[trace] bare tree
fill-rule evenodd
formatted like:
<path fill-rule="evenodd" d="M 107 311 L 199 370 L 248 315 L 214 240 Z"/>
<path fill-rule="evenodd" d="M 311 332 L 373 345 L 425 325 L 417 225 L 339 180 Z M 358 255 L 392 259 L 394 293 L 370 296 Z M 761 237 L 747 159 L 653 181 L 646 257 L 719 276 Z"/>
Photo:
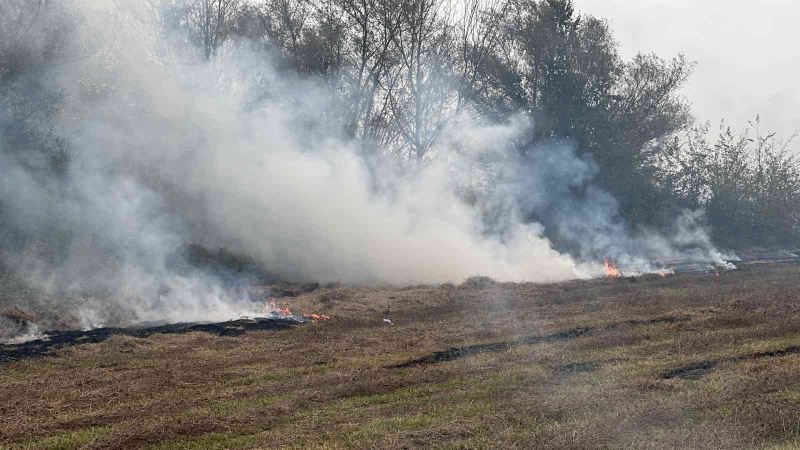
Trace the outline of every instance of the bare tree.
<path fill-rule="evenodd" d="M 503 34 L 502 21 L 510 8 L 510 3 L 506 0 L 465 0 L 463 15 L 457 23 L 460 31 L 459 54 L 460 73 L 458 79 L 458 109 L 471 101 L 477 95 L 488 96 L 490 87 L 484 75 L 487 71 L 487 65 L 491 64 L 492 58 L 498 51 L 504 38 Z"/>
<path fill-rule="evenodd" d="M 186 23 L 189 38 L 201 48 L 204 60 L 210 60 L 220 47 L 234 31 L 237 23 L 237 16 L 242 7 L 242 0 L 191 0 L 181 8 L 183 19 Z"/>
<path fill-rule="evenodd" d="M 391 132 L 386 125 L 385 91 L 391 89 L 390 70 L 397 62 L 393 54 L 395 39 L 401 27 L 401 2 L 392 0 L 334 0 L 327 5 L 333 4 L 346 20 L 350 45 L 344 58 L 347 63 L 346 70 L 338 72 L 338 87 L 344 95 L 344 100 L 347 132 L 352 136 L 367 139 L 374 142 L 387 143 L 391 138 Z"/>
<path fill-rule="evenodd" d="M 290 59 L 291 64 L 298 68 L 301 65 L 300 60 L 300 54 L 305 27 L 311 13 L 311 9 L 307 3 L 303 1 L 291 0 L 271 0 L 266 4 L 275 21 L 275 27 L 273 30 L 273 34 L 282 48 Z"/>
<path fill-rule="evenodd" d="M 246 7 L 247 37 L 261 39 L 281 51 L 285 66 L 304 76 L 315 77 L 329 85 L 337 95 L 338 115 L 347 134 L 355 138 L 381 145 L 390 141 L 391 129 L 386 122 L 386 91 L 390 89 L 389 69 L 398 63 L 394 53 L 395 37 L 400 28 L 401 14 L 401 0 L 267 0 L 262 3 Z M 252 30 L 254 25 L 261 29 Z"/>
<path fill-rule="evenodd" d="M 62 94 L 53 78 L 56 69 L 83 56 L 77 47 L 72 44 L 77 20 L 69 11 L 57 2 L 20 0 L 0 1 L 0 141 L 0 151 L 12 153 L 46 171 L 51 169 L 62 170 L 66 163 L 66 150 L 62 140 L 54 134 L 52 122 L 61 105 Z"/>
<path fill-rule="evenodd" d="M 451 12 L 443 0 L 412 0 L 404 3 L 402 10 L 402 23 L 395 42 L 400 61 L 397 74 L 398 84 L 389 100 L 394 121 L 403 139 L 403 151 L 414 161 L 421 163 L 443 129 L 457 102 L 457 92 L 454 88 L 453 75 L 454 34 L 451 24 Z"/>

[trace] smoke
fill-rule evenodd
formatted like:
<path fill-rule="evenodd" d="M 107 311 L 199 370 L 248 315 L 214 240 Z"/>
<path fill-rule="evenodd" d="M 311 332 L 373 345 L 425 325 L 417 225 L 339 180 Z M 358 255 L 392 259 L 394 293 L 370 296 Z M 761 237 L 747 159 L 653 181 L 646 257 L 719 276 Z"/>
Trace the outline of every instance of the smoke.
<path fill-rule="evenodd" d="M 708 261 L 718 259 L 696 212 L 681 215 L 672 234 L 628 230 L 611 195 L 591 185 L 597 167 L 588 159 L 578 157 L 568 142 L 519 151 L 514 150 L 531 125 L 523 116 L 505 124 L 487 124 L 465 115 L 449 123 L 426 165 L 409 169 L 390 156 L 365 156 L 360 145 L 339 133 L 336 106 L 327 87 L 309 80 L 290 77 L 275 69 L 263 53 L 251 52 L 246 44 L 230 45 L 211 62 L 199 63 L 186 56 L 189 52 L 154 23 L 159 11 L 138 2 L 74 2 L 81 27 L 76 39 L 87 53 L 52 71 L 53 88 L 64 98 L 57 114 L 48 120 L 48 128 L 70 151 L 61 173 L 43 171 L 33 155 L 13 149 L 7 138 L 0 145 L 0 213 L 6 229 L 1 238 L 4 265 L 54 297 L 80 297 L 76 312 L 85 328 L 129 320 L 221 320 L 258 312 L 245 283 L 231 285 L 214 272 L 190 266 L 180 252 L 188 242 L 248 255 L 288 279 L 398 285 L 458 281 L 479 273 L 499 280 L 547 282 L 599 275 L 601 256 L 610 256 L 636 270 L 652 270 L 654 261 L 688 254 Z M 570 244 L 570 253 L 556 251 L 548 235 Z M 534 219 L 546 217 L 547 229 Z"/>
<path fill-rule="evenodd" d="M 506 162 L 503 166 L 507 171 L 499 179 L 493 195 L 495 199 L 513 199 L 513 204 L 527 217 L 536 217 L 543 221 L 554 240 L 582 261 L 597 261 L 608 257 L 623 266 L 628 274 L 633 274 L 663 270 L 673 263 L 683 260 L 729 267 L 726 259 L 732 258 L 716 249 L 711 241 L 702 210 L 679 212 L 668 230 L 631 229 L 620 213 L 615 197 L 592 183 L 599 169 L 589 156 L 577 157 L 574 146 L 567 142 L 556 142 L 543 148 L 535 148 L 522 157 L 513 157 L 513 165 Z"/>

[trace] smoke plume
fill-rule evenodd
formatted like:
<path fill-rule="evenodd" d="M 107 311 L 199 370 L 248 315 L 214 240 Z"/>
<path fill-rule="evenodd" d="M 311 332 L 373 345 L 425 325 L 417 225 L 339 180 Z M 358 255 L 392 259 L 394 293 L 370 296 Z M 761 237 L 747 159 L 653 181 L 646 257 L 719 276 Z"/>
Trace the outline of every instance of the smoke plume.
<path fill-rule="evenodd" d="M 230 283 L 215 273 L 184 263 L 181 250 L 189 243 L 245 254 L 287 279 L 397 285 L 459 281 L 473 275 L 486 275 L 499 280 L 547 282 L 599 275 L 603 256 L 613 257 L 632 271 L 651 271 L 658 260 L 689 256 L 707 261 L 722 260 L 703 231 L 701 214 L 689 212 L 679 217 L 671 234 L 629 229 L 618 215 L 615 199 L 591 183 L 597 169 L 590 159 L 577 156 L 569 143 L 556 143 L 520 152 L 514 149 L 532 124 L 524 116 L 503 124 L 485 123 L 466 113 L 450 122 L 424 165 L 409 167 L 387 150 L 369 153 L 339 131 L 336 106 L 326 85 L 287 75 L 245 42 L 229 45 L 209 62 L 198 62 L 184 44 L 158 25 L 158 10 L 139 2 L 70 2 L 79 25 L 73 38 L 82 55 L 50 71 L 47 80 L 62 99 L 58 112 L 48 119 L 47 129 L 68 148 L 68 159 L 60 173 L 41 170 L 42 163 L 5 140 L 0 143 L 0 214 L 3 220 L 2 255 L 5 266 L 55 298 L 81 297 L 78 308 L 83 328 L 124 320 L 221 320 L 259 312 L 244 283 Z M 549 238 L 567 244 L 558 252 Z"/>

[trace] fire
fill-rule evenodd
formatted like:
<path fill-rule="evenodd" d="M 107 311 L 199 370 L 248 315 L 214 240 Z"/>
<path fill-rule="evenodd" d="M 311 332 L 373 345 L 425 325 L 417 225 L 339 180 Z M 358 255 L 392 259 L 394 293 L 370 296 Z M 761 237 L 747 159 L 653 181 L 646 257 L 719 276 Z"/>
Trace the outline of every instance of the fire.
<path fill-rule="evenodd" d="M 673 266 L 668 268 L 656 271 L 657 274 L 662 277 L 667 277 L 675 274 Z"/>
<path fill-rule="evenodd" d="M 310 313 L 312 314 L 304 315 L 305 318 L 309 319 L 313 322 L 319 321 L 326 320 L 330 319 L 330 317 L 326 315 L 320 314 Z"/>
<path fill-rule="evenodd" d="M 291 311 L 286 303 L 279 306 L 276 303 L 275 299 L 270 299 L 264 307 L 264 313 L 269 315 L 276 314 L 283 318 L 294 318 L 301 317 L 304 319 L 314 322 L 327 320 L 331 318 L 326 315 L 313 313 L 297 316 Z"/>
<path fill-rule="evenodd" d="M 267 303 L 264 308 L 264 313 L 267 314 L 277 313 L 282 318 L 288 318 L 293 316 L 292 311 L 288 308 L 287 304 L 283 304 L 279 307 L 276 303 L 275 299 L 270 299 Z"/>
<path fill-rule="evenodd" d="M 617 266 L 610 262 L 606 256 L 604 263 L 605 268 L 607 277 L 612 278 L 618 278 L 622 276 L 621 272 Z"/>

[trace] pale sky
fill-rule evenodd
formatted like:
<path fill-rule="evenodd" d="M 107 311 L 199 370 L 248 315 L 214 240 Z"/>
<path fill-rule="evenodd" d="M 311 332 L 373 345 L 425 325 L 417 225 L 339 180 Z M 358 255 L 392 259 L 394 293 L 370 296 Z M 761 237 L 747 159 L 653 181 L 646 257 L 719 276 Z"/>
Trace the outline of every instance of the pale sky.
<path fill-rule="evenodd" d="M 574 0 L 575 8 L 581 12 L 608 19 L 620 46 L 621 54 L 627 58 L 639 52 L 654 52 L 663 57 L 670 57 L 681 52 L 698 64 L 683 94 L 692 102 L 695 115 L 701 120 L 710 120 L 715 127 L 722 118 L 737 128 L 745 127 L 747 121 L 760 114 L 763 131 L 774 130 L 787 137 L 800 129 L 800 0 Z"/>

